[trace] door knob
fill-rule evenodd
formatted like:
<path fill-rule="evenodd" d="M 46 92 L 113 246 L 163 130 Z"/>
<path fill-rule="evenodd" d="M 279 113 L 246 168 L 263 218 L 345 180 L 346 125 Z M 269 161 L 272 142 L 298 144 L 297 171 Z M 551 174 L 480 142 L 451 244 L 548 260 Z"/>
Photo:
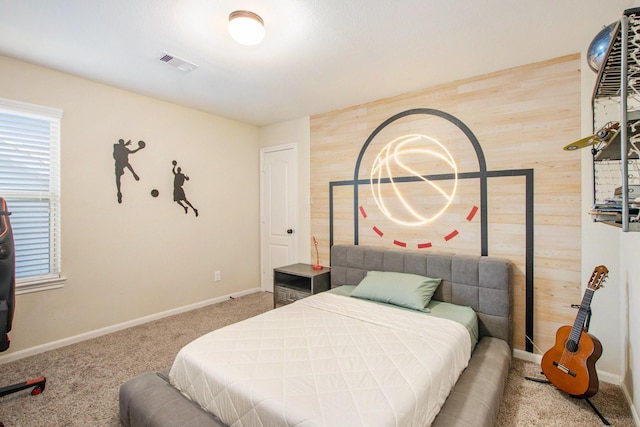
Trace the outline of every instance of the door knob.
<path fill-rule="evenodd" d="M 294 230 L 292 229 L 287 229 L 287 234 L 293 234 L 294 232 Z"/>

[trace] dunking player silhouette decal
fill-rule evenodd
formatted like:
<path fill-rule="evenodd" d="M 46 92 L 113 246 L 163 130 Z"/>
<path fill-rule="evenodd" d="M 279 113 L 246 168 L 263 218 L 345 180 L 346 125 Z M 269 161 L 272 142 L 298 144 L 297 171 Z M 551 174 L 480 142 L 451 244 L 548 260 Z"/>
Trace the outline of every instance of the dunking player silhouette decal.
<path fill-rule="evenodd" d="M 122 203 L 121 178 L 125 171 L 124 170 L 126 167 L 132 173 L 135 180 L 139 181 L 141 178 L 137 175 L 129 162 L 129 154 L 132 154 L 146 147 L 145 141 L 138 141 L 138 148 L 131 150 L 127 147 L 131 144 L 131 139 L 125 143 L 123 139 L 120 139 L 117 143 L 113 145 L 113 156 L 115 160 L 115 172 L 117 192 L 117 197 L 118 203 Z"/>
<path fill-rule="evenodd" d="M 188 176 L 182 173 L 181 168 L 177 167 L 177 161 L 173 160 L 172 163 L 173 166 L 172 171 L 174 175 L 174 192 L 173 190 L 174 201 L 184 208 L 186 214 L 188 213 L 188 206 L 191 207 L 196 217 L 198 216 L 198 211 L 187 199 L 183 188 L 184 182 L 190 180 Z M 183 201 L 187 206 L 183 205 Z"/>

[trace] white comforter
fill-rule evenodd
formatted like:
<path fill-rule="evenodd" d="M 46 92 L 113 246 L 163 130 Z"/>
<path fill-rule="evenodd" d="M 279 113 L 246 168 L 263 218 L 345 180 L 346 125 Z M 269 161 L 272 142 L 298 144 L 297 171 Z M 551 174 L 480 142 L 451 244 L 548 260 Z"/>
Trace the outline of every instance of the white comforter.
<path fill-rule="evenodd" d="M 471 347 L 469 334 L 465 327 L 455 322 L 328 293 L 322 293 L 210 333 L 187 345 L 178 354 L 170 372 L 170 382 L 184 394 L 231 426 L 302 426 L 426 426 L 432 422 L 470 357 Z"/>

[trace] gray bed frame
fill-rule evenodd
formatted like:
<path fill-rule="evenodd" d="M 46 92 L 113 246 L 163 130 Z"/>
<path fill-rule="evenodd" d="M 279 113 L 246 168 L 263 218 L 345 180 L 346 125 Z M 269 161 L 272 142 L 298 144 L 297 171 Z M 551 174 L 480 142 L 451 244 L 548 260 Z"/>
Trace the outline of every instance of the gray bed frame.
<path fill-rule="evenodd" d="M 442 282 L 432 299 L 471 307 L 477 312 L 480 338 L 467 367 L 461 375 L 432 426 L 489 427 L 495 423 L 510 365 L 512 350 L 512 266 L 510 261 L 503 258 L 440 253 L 428 251 L 418 252 L 352 245 L 334 245 L 331 251 L 331 286 L 357 285 L 367 272 L 372 270 L 404 272 L 442 278 Z M 149 372 L 127 381 L 120 388 L 119 399 L 121 423 L 127 427 L 225 427 L 224 423 L 189 400 L 169 384 L 166 377 L 168 369 L 160 373 Z"/>

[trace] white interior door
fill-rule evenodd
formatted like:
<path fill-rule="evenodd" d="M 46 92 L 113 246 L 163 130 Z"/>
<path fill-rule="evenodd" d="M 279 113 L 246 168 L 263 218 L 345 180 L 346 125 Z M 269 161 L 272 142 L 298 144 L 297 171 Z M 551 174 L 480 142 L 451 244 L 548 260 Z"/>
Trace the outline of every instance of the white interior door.
<path fill-rule="evenodd" d="M 273 292 L 273 268 L 296 263 L 296 239 L 297 175 L 296 150 L 293 144 L 273 147 L 265 148 L 261 150 L 261 248 L 261 288 L 265 291 Z"/>

